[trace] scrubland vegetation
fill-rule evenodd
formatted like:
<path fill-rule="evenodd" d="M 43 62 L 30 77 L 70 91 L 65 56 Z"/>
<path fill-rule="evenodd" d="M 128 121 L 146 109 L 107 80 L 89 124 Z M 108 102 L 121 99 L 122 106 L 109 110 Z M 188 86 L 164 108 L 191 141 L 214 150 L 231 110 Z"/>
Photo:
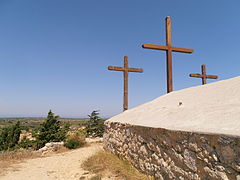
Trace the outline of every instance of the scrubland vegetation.
<path fill-rule="evenodd" d="M 104 129 L 104 125 L 103 127 L 104 120 L 99 117 L 99 111 L 94 111 L 89 115 L 89 119 L 86 119 L 76 122 L 76 118 L 73 125 L 71 121 L 61 120 L 59 116 L 55 116 L 51 109 L 48 113 L 47 118 L 43 120 L 37 119 L 37 121 L 30 121 L 30 127 L 26 126 L 27 122 L 26 119 L 20 122 L 20 119 L 15 119 L 15 123 L 13 118 L 8 120 L 2 118 L 0 121 L 1 126 L 0 131 L 0 151 L 11 151 L 22 148 L 27 149 L 37 150 L 43 147 L 46 143 L 53 142 L 64 142 L 65 147 L 72 149 L 80 147 L 85 144 L 85 137 L 98 137 L 103 135 Z M 25 132 L 26 136 L 22 133 Z M 24 123 L 24 126 L 21 124 Z"/>

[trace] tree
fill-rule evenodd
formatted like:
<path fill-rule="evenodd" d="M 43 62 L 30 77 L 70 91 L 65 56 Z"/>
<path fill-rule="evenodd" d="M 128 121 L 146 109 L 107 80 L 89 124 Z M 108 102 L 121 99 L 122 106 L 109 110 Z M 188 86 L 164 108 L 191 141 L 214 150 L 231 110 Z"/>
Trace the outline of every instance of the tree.
<path fill-rule="evenodd" d="M 14 125 L 12 125 L 8 127 L 3 128 L 0 132 L 0 151 L 7 150 L 14 148 L 18 143 L 20 136 L 21 131 L 20 127 L 20 123 L 19 121 Z"/>
<path fill-rule="evenodd" d="M 89 120 L 86 125 L 86 132 L 88 136 L 97 137 L 102 137 L 104 132 L 104 120 L 99 117 L 99 112 L 98 110 L 94 110 L 90 115 L 87 116 L 89 116 Z"/>
<path fill-rule="evenodd" d="M 55 116 L 53 112 L 50 110 L 48 113 L 47 119 L 41 124 L 40 125 L 39 131 L 36 135 L 37 144 L 37 148 L 41 148 L 42 147 L 46 144 L 45 143 L 51 142 L 55 142 L 62 141 L 66 138 L 66 135 L 69 129 L 69 125 L 65 125 L 64 127 L 61 127 L 61 122 L 57 119 L 59 119 L 59 116 Z"/>

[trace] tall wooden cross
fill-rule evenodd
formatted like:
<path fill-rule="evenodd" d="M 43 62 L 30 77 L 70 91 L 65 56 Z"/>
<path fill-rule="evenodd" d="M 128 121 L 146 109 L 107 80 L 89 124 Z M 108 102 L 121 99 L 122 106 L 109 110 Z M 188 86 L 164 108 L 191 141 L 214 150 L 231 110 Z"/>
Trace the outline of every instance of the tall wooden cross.
<path fill-rule="evenodd" d="M 194 52 L 194 50 L 192 49 L 182 48 L 178 47 L 174 47 L 172 46 L 171 35 L 171 19 L 170 17 L 166 17 L 165 21 L 166 25 L 166 46 L 162 45 L 148 44 L 146 43 L 142 45 L 142 47 L 148 49 L 161 50 L 165 50 L 166 52 L 167 76 L 167 93 L 173 91 L 172 78 L 172 52 L 190 53 Z"/>
<path fill-rule="evenodd" d="M 129 68 L 128 65 L 128 56 L 124 56 L 124 67 L 108 66 L 108 70 L 119 71 L 123 71 L 124 77 L 124 89 L 123 106 L 123 111 L 127 110 L 128 108 L 128 72 L 138 72 L 142 73 L 143 71 L 143 69 L 139 68 Z"/>
<path fill-rule="evenodd" d="M 190 77 L 193 77 L 202 78 L 202 85 L 206 84 L 206 80 L 207 78 L 210 79 L 216 79 L 219 77 L 215 75 L 207 75 L 206 72 L 206 66 L 204 63 L 202 66 L 201 64 L 202 74 L 189 74 Z"/>

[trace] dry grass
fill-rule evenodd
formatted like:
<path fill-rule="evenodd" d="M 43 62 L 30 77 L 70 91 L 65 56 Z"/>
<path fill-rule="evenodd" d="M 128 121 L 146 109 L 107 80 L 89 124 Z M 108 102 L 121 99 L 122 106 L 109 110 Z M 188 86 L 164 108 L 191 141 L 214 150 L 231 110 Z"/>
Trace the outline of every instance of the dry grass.
<path fill-rule="evenodd" d="M 11 165 L 16 163 L 21 162 L 24 160 L 29 159 L 36 158 L 41 156 L 41 154 L 30 150 L 22 149 L 17 149 L 19 150 L 12 151 L 8 151 L 0 152 L 0 175 L 2 175 L 7 169 L 11 167 Z"/>
<path fill-rule="evenodd" d="M 108 177 L 110 176 L 115 178 L 113 179 L 138 180 L 151 180 L 154 178 L 145 175 L 141 173 L 136 169 L 128 162 L 120 159 L 116 156 L 110 153 L 103 151 L 99 151 L 98 153 L 86 160 L 83 164 L 83 168 L 88 171 L 92 173 L 96 174 L 96 179 L 101 179 L 101 177 Z"/>

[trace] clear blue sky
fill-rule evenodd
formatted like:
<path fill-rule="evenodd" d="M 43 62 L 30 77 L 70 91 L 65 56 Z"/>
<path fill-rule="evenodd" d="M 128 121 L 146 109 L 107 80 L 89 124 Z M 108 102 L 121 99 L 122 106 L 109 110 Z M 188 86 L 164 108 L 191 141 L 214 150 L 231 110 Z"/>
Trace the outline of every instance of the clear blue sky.
<path fill-rule="evenodd" d="M 165 52 L 145 49 L 140 48 L 142 43 L 165 44 L 165 24 L 164 20 L 167 15 L 172 17 L 172 39 L 173 45 L 179 47 L 192 48 L 196 51 L 192 54 L 174 53 L 173 60 L 174 90 L 178 90 L 201 84 L 201 79 L 189 78 L 187 74 L 200 72 L 200 67 L 204 62 L 207 66 L 207 73 L 219 75 L 219 80 L 231 78 L 239 75 L 240 59 L 240 20 L 240 1 L 236 0 L 228 1 L 213 0 L 209 1 L 150 0 L 146 1 L 134 0 L 49 0 L 0 0 L 0 116 L 45 116 L 50 108 L 61 117 L 86 117 L 92 110 L 99 109 L 103 117 L 108 117 L 122 112 L 122 100 L 123 76 L 121 72 L 114 72 L 106 70 L 108 65 L 123 66 L 123 55 L 129 56 L 129 66 L 143 68 L 145 73 L 129 73 L 129 104 L 131 108 L 146 102 L 166 93 L 166 83 Z M 208 79 L 209 83 L 214 81 Z"/>

